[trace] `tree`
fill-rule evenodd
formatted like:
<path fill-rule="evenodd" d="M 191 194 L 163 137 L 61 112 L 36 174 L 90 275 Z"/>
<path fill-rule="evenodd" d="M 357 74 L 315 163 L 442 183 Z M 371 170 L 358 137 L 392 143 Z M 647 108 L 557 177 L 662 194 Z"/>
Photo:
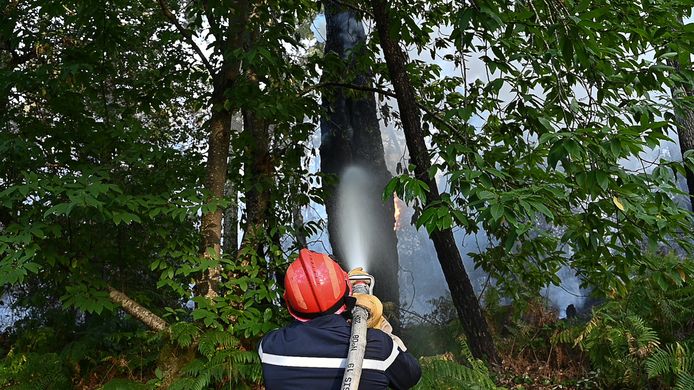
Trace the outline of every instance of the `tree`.
<path fill-rule="evenodd" d="M 391 34 L 392 22 L 388 5 L 383 1 L 377 0 L 372 3 L 373 15 L 390 76 L 397 98 L 400 115 L 411 159 L 414 165 L 415 178 L 425 184 L 426 200 L 425 205 L 436 205 L 441 199 L 436 181 L 430 176 L 431 164 L 422 129 L 419 109 L 406 68 L 407 58 L 400 47 L 398 37 Z M 468 276 L 465 270 L 451 230 L 452 229 L 438 229 L 430 234 L 453 299 L 460 320 L 463 325 L 471 351 L 475 357 L 484 359 L 489 362 L 495 364 L 500 362 L 490 331 Z"/>
<path fill-rule="evenodd" d="M 694 109 L 691 108 L 691 102 L 686 103 L 687 99 L 691 100 L 694 96 L 694 89 L 686 85 L 682 87 L 675 89 L 673 93 L 673 99 L 677 100 L 680 99 L 684 101 L 683 105 L 675 108 L 676 123 L 678 130 L 678 139 L 683 159 L 685 162 L 691 150 L 694 150 Z M 694 176 L 694 172 L 691 167 L 687 167 L 686 172 L 686 177 L 690 199 L 690 203 L 694 205 Z M 672 65 L 675 70 L 679 71 L 681 66 L 679 61 L 672 61 Z"/>
<path fill-rule="evenodd" d="M 202 256 L 208 259 L 213 256 L 219 257 L 221 253 L 221 242 L 223 209 L 219 203 L 224 199 L 224 186 L 226 182 L 232 117 L 234 110 L 227 102 L 226 94 L 231 85 L 236 81 L 240 74 L 241 58 L 221 55 L 223 53 L 241 49 L 244 42 L 249 15 L 249 2 L 242 0 L 235 2 L 225 16 L 229 18 L 228 25 L 220 27 L 218 16 L 213 13 L 208 2 L 204 2 L 201 12 L 205 17 L 215 41 L 215 54 L 221 58 L 219 69 L 215 69 L 193 39 L 193 32 L 182 25 L 177 16 L 173 14 L 164 0 L 159 0 L 159 4 L 164 14 L 194 49 L 207 70 L 212 81 L 213 89 L 211 99 L 211 116 L 209 120 L 209 134 L 205 188 L 208 196 L 207 202 L 211 207 L 203 213 L 201 221 L 203 234 Z M 216 285 L 220 282 L 220 268 L 215 266 L 208 269 L 208 275 L 201 280 L 198 290 L 210 299 L 215 298 L 218 294 Z"/>
<path fill-rule="evenodd" d="M 673 34 L 668 44 L 674 51 L 669 53 L 682 53 L 673 58 L 668 58 L 667 62 L 674 70 L 672 78 L 682 80 L 679 82 L 674 81 L 672 85 L 673 112 L 678 132 L 678 139 L 683 160 L 686 166 L 687 157 L 686 156 L 687 152 L 694 149 L 694 110 L 692 100 L 694 96 L 694 88 L 686 81 L 691 71 L 691 60 L 684 49 L 679 45 L 686 45 L 686 42 L 678 42 L 678 36 Z M 694 171 L 689 165 L 686 169 L 686 178 L 690 200 L 690 204 L 694 206 Z M 680 27 L 683 23 L 681 17 L 677 15 L 672 15 L 677 19 L 675 26 Z M 685 8 L 684 13 L 692 10 L 689 8 Z"/>
<path fill-rule="evenodd" d="M 372 220 L 377 226 L 368 227 L 370 241 L 367 245 L 371 250 L 368 271 L 374 275 L 378 281 L 375 292 L 383 301 L 399 304 L 399 298 L 397 238 L 394 231 L 394 209 L 392 197 L 382 198 L 383 190 L 392 177 L 386 166 L 380 127 L 376 111 L 376 104 L 373 92 L 356 93 L 352 90 L 340 87 L 339 84 L 370 85 L 372 81 L 369 75 L 370 70 L 359 65 L 367 56 L 366 37 L 361 20 L 355 11 L 333 1 L 325 2 L 326 30 L 325 52 L 326 56 L 323 78 L 323 107 L 325 111 L 321 121 L 321 172 L 336 175 L 339 181 L 347 167 L 354 165 L 364 169 L 369 176 L 369 184 L 363 197 L 367 202 L 362 206 L 374 215 Z M 339 218 L 337 188 L 328 181 L 326 185 L 330 195 L 325 199 L 331 246 L 337 258 L 346 261 L 342 248 L 353 243 L 346 241 Z M 397 310 L 390 315 L 397 316 Z M 338 57 L 334 61 L 331 56 Z"/>
<path fill-rule="evenodd" d="M 691 214 L 673 200 L 679 190 L 673 172 L 684 172 L 684 164 L 665 160 L 644 161 L 642 152 L 660 145 L 672 123 L 663 96 L 671 68 L 663 65 L 663 57 L 689 55 L 684 43 L 692 36 L 672 23 L 684 5 L 680 2 L 573 4 L 531 2 L 525 5 L 490 2 L 462 5 L 410 2 L 389 7 L 401 37 L 412 50 L 429 51 L 433 57 L 443 51 L 442 59 L 461 68 L 461 76 L 440 77 L 440 66 L 411 62 L 407 69 L 431 136 L 431 161 L 436 161 L 428 175 L 440 171 L 447 190 L 436 204 L 429 203 L 431 186 L 420 176 L 401 175 L 392 184 L 400 196 L 422 205 L 417 223 L 432 232 L 458 226 L 473 234 L 483 228 L 490 238 L 489 246 L 472 255 L 476 265 L 488 272 L 505 294 L 520 303 L 537 294 L 544 285 L 560 283 L 555 273 L 563 266 L 573 267 L 585 284 L 599 294 L 623 294 L 632 278 L 648 267 L 647 250 L 691 250 L 690 233 Z M 432 42 L 422 38 L 444 23 L 454 26 Z M 481 62 L 477 78 L 466 78 L 469 62 L 478 57 Z M 670 47 L 664 42 L 676 36 L 678 44 Z M 641 56 L 653 49 L 655 61 Z M 690 85 L 690 74 L 680 79 Z M 419 22 L 411 15 L 423 15 Z M 383 45 L 383 29 L 378 34 Z M 391 75 L 394 88 L 398 81 Z"/>
<path fill-rule="evenodd" d="M 2 70 L 2 91 L 7 93 L 8 112 L 3 111 L 0 146 L 4 151 L 0 168 L 2 230 L 0 266 L 3 291 L 14 295 L 17 306 L 37 308 L 24 324 L 16 323 L 18 338 L 39 324 L 54 330 L 65 339 L 48 339 L 49 352 L 57 352 L 74 342 L 89 342 L 97 362 L 113 351 L 104 345 L 106 338 L 85 340 L 78 337 L 113 323 L 112 335 L 129 327 L 139 332 L 122 344 L 137 354 L 149 348 L 133 319 L 158 332 L 165 340 L 160 360 L 157 351 L 147 364 L 161 365 L 165 384 L 174 380 L 188 361 L 213 371 L 215 362 L 237 359 L 227 347 L 242 338 L 249 340 L 284 320 L 275 304 L 278 292 L 257 270 L 276 270 L 286 259 L 280 248 L 269 248 L 274 263 L 258 256 L 244 271 L 233 258 L 219 256 L 220 211 L 226 203 L 218 190 L 226 178 L 230 145 L 238 157 L 244 154 L 239 144 L 229 145 L 229 118 L 232 111 L 251 107 L 255 115 L 277 119 L 274 144 L 295 145 L 290 135 L 305 138 L 309 127 L 302 123 L 314 100 L 290 91 L 289 98 L 275 87 L 271 100 L 261 91 L 243 107 L 240 103 L 248 83 L 238 80 L 242 62 L 249 69 L 262 69 L 261 78 L 273 69 L 272 79 L 286 79 L 280 90 L 305 76 L 302 68 L 292 63 L 276 68 L 267 65 L 285 57 L 284 46 L 276 47 L 277 38 L 293 41 L 293 19 L 306 17 L 307 11 L 296 7 L 281 14 L 273 28 L 265 28 L 253 50 L 234 45 L 239 38 L 239 8 L 204 2 L 184 9 L 166 3 L 108 2 L 69 4 L 57 2 L 21 2 L 6 10 L 15 22 L 7 32 L 11 38 L 10 56 L 40 45 L 37 56 Z M 213 59 L 206 58 L 193 38 L 199 29 L 217 32 Z M 282 161 L 271 159 L 271 173 L 282 163 L 281 172 L 299 174 L 297 152 L 288 147 L 276 153 L 288 153 Z M 275 188 L 291 180 L 272 178 L 262 194 L 272 193 L 270 210 L 285 199 Z M 194 311 L 182 306 L 190 299 L 191 279 L 201 287 Z M 280 9 L 276 4 L 249 22 L 265 26 L 269 13 Z M 236 331 L 219 340 L 221 330 L 233 320 Z M 195 349 L 211 338 L 212 350 L 201 349 L 196 361 Z M 243 378 L 257 381 L 257 371 L 249 370 Z M 254 361 L 247 350 L 239 366 Z M 276 101 L 284 101 L 288 111 L 276 109 Z M 185 12 L 187 24 L 178 20 L 177 12 Z M 249 176 L 254 166 L 250 160 L 244 172 Z M 222 291 L 240 292 L 229 296 L 214 295 Z M 132 318 L 115 313 L 121 306 Z M 258 105 L 270 105 L 271 112 L 261 110 Z M 299 193 L 293 186 L 282 193 Z M 222 382 L 225 371 L 214 378 Z M 200 256 L 200 242 L 207 249 Z"/>

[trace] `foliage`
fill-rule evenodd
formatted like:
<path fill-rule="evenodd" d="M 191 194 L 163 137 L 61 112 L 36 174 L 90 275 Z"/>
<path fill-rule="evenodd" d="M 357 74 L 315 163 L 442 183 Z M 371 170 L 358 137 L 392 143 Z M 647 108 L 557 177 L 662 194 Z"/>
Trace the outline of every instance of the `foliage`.
<path fill-rule="evenodd" d="M 495 384 L 486 365 L 481 361 L 473 357 L 464 340 L 459 338 L 460 352 L 463 359 L 461 363 L 456 361 L 450 352 L 442 355 L 424 357 L 419 360 L 422 367 L 422 377 L 415 389 L 458 389 L 463 388 L 470 389 L 489 390 L 500 389 Z"/>
<path fill-rule="evenodd" d="M 596 310 L 592 319 L 579 333 L 574 342 L 585 350 L 604 383 L 613 386 L 628 386 L 632 388 L 642 388 L 654 383 L 666 386 L 682 387 L 691 378 L 694 355 L 691 351 L 691 346 L 694 341 L 694 330 L 691 313 L 691 303 L 694 297 L 691 265 L 671 256 L 659 257 L 661 261 L 660 269 L 636 279 L 627 296 L 615 298 Z"/>
<path fill-rule="evenodd" d="M 156 364 L 156 355 L 161 345 L 159 341 L 137 328 L 133 322 L 111 317 L 103 318 L 93 317 L 80 324 L 76 329 L 77 333 L 63 333 L 70 325 L 61 328 L 35 327 L 35 322 L 18 323 L 15 327 L 16 337 L 10 351 L 0 364 L 0 387 L 33 389 L 40 388 L 67 389 L 76 385 L 96 387 L 116 376 L 121 376 L 133 379 L 142 379 L 143 373 L 148 373 Z"/>
<path fill-rule="evenodd" d="M 30 353 L 28 354 L 11 354 L 5 359 L 0 367 L 0 387 L 19 390 L 22 389 L 67 389 L 71 388 L 71 380 L 68 369 L 58 355 L 54 353 Z"/>
<path fill-rule="evenodd" d="M 608 383 L 623 382 L 629 386 L 638 387 L 644 386 L 646 379 L 646 372 L 642 364 L 644 359 L 659 349 L 660 342 L 655 331 L 646 325 L 640 317 L 632 316 L 616 319 L 608 315 L 594 317 L 577 341 L 586 350 L 594 366 L 599 368 L 601 374 Z"/>
<path fill-rule="evenodd" d="M 403 321 L 402 337 L 406 342 L 409 352 L 415 356 L 426 356 L 443 355 L 447 353 L 455 352 L 455 358 L 462 358 L 457 351 L 451 351 L 451 346 L 455 339 L 463 335 L 463 331 L 459 322 L 455 320 L 456 316 L 454 307 L 450 297 L 443 296 L 427 302 L 433 307 L 432 312 L 423 316 L 413 315 L 409 313 L 401 314 L 401 321 Z"/>
<path fill-rule="evenodd" d="M 204 71 L 196 65 L 193 50 L 155 2 L 116 0 L 104 2 L 4 2 L 1 11 L 7 21 L 0 29 L 0 227 L 0 294 L 23 316 L 3 338 L 3 345 L 29 363 L 17 367 L 18 358 L 4 357 L 3 366 L 12 367 L 6 383 L 33 386 L 23 373 L 42 362 L 60 367 L 62 378 L 94 387 L 117 375 L 142 382 L 152 378 L 157 367 L 168 364 L 159 354 L 171 343 L 184 350 L 196 346 L 198 367 L 186 374 L 212 372 L 214 381 L 258 382 L 258 366 L 250 351 L 237 355 L 241 338 L 246 346 L 287 318 L 276 304 L 279 295 L 272 275 L 283 266 L 288 257 L 274 238 L 288 235 L 283 226 L 293 211 L 289 206 L 308 203 L 312 191 L 295 189 L 308 183 L 303 167 L 305 150 L 294 138 L 304 140 L 312 127 L 303 123 L 313 100 L 277 91 L 300 87 L 303 69 L 288 61 L 284 47 L 275 45 L 279 38 L 294 41 L 293 28 L 296 18 L 306 19 L 312 9 L 301 3 L 284 10 L 253 53 L 233 52 L 277 79 L 270 94 L 252 94 L 241 84 L 227 95 L 245 96 L 247 106 L 266 107 L 263 114 L 279 122 L 273 132 L 278 180 L 261 189 L 272 194 L 273 225 L 256 243 L 268 251 L 246 248 L 244 266 L 228 256 L 200 261 L 198 214 L 226 206 L 226 201 L 206 202 L 202 184 L 208 111 L 204 108 L 211 89 Z M 171 338 L 152 338 L 128 316 L 123 317 L 106 289 L 113 285 L 154 313 L 172 321 Z M 211 266 L 225 265 L 223 287 L 230 292 L 213 303 L 196 297 L 194 310 L 186 305 L 192 294 L 189 286 Z M 243 152 L 252 138 L 237 137 L 231 163 L 238 173 L 246 162 Z M 190 29 L 203 28 L 201 16 L 208 12 L 196 6 L 187 9 Z M 209 339 L 224 329 L 234 341 L 234 346 Z M 220 19 L 231 8 L 213 4 Z M 228 362 L 243 362 L 231 370 L 218 370 Z M 288 204 L 285 193 L 300 194 L 301 198 Z M 216 54 L 227 55 L 224 47 L 215 44 Z M 254 24 L 270 17 L 260 12 Z M 93 370 L 106 376 L 92 381 Z M 258 183 L 248 180 L 241 192 Z"/>
<path fill-rule="evenodd" d="M 421 54 L 439 58 L 436 64 L 413 62 L 410 76 L 424 107 L 430 108 L 424 116 L 431 138 L 431 159 L 437 162 L 430 175 L 442 175 L 445 192 L 436 204 L 424 204 L 426 189 L 421 180 L 406 173 L 392 180 L 385 193 L 396 191 L 401 199 L 410 200 L 419 209 L 417 224 L 431 231 L 457 226 L 472 234 L 482 229 L 492 238 L 488 247 L 472 255 L 477 266 L 490 273 L 507 296 L 521 301 L 537 296 L 540 289 L 550 283 L 558 284 L 557 271 L 567 264 L 577 271 L 584 283 L 604 294 L 627 289 L 632 275 L 652 267 L 643 248 L 691 248 L 692 216 L 677 198 L 686 194 L 678 187 L 678 177 L 691 162 L 686 155 L 683 163 L 658 158 L 646 161 L 644 154 L 668 140 L 674 125 L 673 104 L 691 106 L 691 99 L 671 102 L 669 90 L 678 83 L 694 84 L 692 69 L 674 69 L 667 59 L 680 57 L 688 63 L 693 36 L 690 24 L 682 24 L 679 18 L 690 13 L 691 5 L 683 1 L 623 1 L 511 2 L 494 0 L 466 4 L 419 1 L 393 7 L 402 23 L 399 36 Z M 451 34 L 440 34 L 430 42 L 421 35 L 451 26 Z M 461 76 L 442 76 L 441 67 L 461 66 Z M 483 65 L 483 74 L 470 77 L 465 67 Z"/>
<path fill-rule="evenodd" d="M 669 344 L 665 349 L 661 349 L 649 357 L 645 364 L 649 379 L 659 377 L 668 378 L 667 382 L 675 382 L 675 388 L 684 389 L 694 376 L 694 352 L 690 351 L 688 347 L 679 343 Z"/>

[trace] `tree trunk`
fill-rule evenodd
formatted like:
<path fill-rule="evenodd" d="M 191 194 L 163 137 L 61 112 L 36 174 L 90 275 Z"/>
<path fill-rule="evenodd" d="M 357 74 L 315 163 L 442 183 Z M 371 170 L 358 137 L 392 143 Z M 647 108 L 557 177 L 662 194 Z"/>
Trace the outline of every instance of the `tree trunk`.
<path fill-rule="evenodd" d="M 401 119 L 410 155 L 415 167 L 415 176 L 429 187 L 426 197 L 427 204 L 432 204 L 441 198 L 435 181 L 429 174 L 431 164 L 421 124 L 420 112 L 415 100 L 415 93 L 407 74 L 405 54 L 399 45 L 399 38 L 391 36 L 389 32 L 390 23 L 387 3 L 383 0 L 373 0 L 372 5 L 374 17 L 381 45 L 396 95 Z M 490 363 L 495 364 L 500 362 L 488 325 L 480 307 L 456 245 L 451 228 L 433 232 L 430 236 L 433 242 L 455 306 L 460 320 L 463 325 L 471 351 L 476 358 L 483 359 Z"/>
<path fill-rule="evenodd" d="M 213 103 L 213 113 L 210 122 L 210 132 L 208 144 L 207 169 L 205 187 L 208 192 L 207 203 L 217 202 L 224 198 L 224 189 L 227 173 L 230 134 L 231 112 L 224 107 L 224 93 L 227 84 L 224 79 L 216 81 L 212 99 Z M 203 236 L 203 255 L 206 259 L 211 256 L 210 249 L 217 256 L 221 254 L 221 238 L 223 209 L 218 207 L 202 215 L 201 224 Z M 209 270 L 207 277 L 203 279 L 201 286 L 206 297 L 211 298 L 218 296 L 216 285 L 219 283 L 220 270 L 216 267 Z"/>
<path fill-rule="evenodd" d="M 694 149 L 694 111 L 690 108 L 685 108 L 679 109 L 675 106 L 674 111 L 677 123 L 679 144 L 682 156 L 688 151 Z M 690 196 L 690 205 L 694 211 L 694 173 L 685 163 L 687 186 L 688 184 L 688 192 Z M 694 91 L 689 87 L 685 86 L 673 89 L 673 100 L 694 96 Z M 678 72 L 681 68 L 680 62 L 675 60 L 670 62 L 670 65 L 674 67 Z"/>
<path fill-rule="evenodd" d="M 225 105 L 225 92 L 239 76 L 240 70 L 240 63 L 225 56 L 221 68 L 213 77 L 213 91 L 211 100 L 212 114 L 209 124 L 210 130 L 208 141 L 208 150 L 205 188 L 208 193 L 207 203 L 213 203 L 222 200 L 224 196 L 224 189 L 227 176 L 232 110 Z M 218 257 L 221 253 L 221 241 L 223 209 L 219 207 L 202 215 L 201 222 L 201 228 L 203 237 L 202 250 L 202 257 L 210 258 L 210 251 Z M 226 41 L 227 50 L 237 49 L 242 47 L 245 25 L 248 18 L 248 1 L 237 1 L 234 16 L 229 23 L 228 39 Z M 208 275 L 201 280 L 196 288 L 208 298 L 218 297 L 217 286 L 220 281 L 221 270 L 219 266 L 208 270 Z"/>
<path fill-rule="evenodd" d="M 249 141 L 247 142 L 244 172 L 246 185 L 245 200 L 245 214 L 244 235 L 241 247 L 254 246 L 258 255 L 262 255 L 262 246 L 270 204 L 269 192 L 273 178 L 273 164 L 270 152 L 269 128 L 267 123 L 250 110 L 243 110 L 244 132 Z"/>
<path fill-rule="evenodd" d="M 386 166 L 379 122 L 377 115 L 376 102 L 372 92 L 365 92 L 357 96 L 347 95 L 342 88 L 331 88 L 323 93 L 323 106 L 326 112 L 321 120 L 321 170 L 326 173 L 338 175 L 338 180 L 346 168 L 351 165 L 359 166 L 367 172 L 370 177 L 369 191 L 363 196 L 369 203 L 363 206 L 372 213 L 374 225 L 370 230 L 376 233 L 370 237 L 369 271 L 377 280 L 375 293 L 385 302 L 399 303 L 399 298 L 397 238 L 394 229 L 394 209 L 392 197 L 383 202 L 383 190 L 392 176 Z M 351 68 L 355 57 L 361 55 L 355 49 L 363 51 L 366 38 L 361 18 L 352 10 L 332 1 L 326 1 L 325 6 L 327 36 L 325 50 L 326 54 L 332 52 L 342 58 Z M 326 209 L 328 217 L 328 229 L 333 252 L 339 260 L 345 260 L 340 248 L 347 243 L 342 242 L 335 187 L 329 189 L 329 194 L 326 200 Z M 372 78 L 367 74 L 360 74 L 350 80 L 344 80 L 344 76 L 325 73 L 324 79 L 361 85 L 369 85 Z M 389 315 L 397 326 L 398 311 L 390 311 Z"/>

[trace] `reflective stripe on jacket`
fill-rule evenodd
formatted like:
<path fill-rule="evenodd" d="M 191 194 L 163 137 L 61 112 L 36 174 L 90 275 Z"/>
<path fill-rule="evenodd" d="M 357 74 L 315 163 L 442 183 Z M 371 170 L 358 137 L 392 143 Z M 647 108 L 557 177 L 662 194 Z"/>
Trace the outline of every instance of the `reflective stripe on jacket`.
<path fill-rule="evenodd" d="M 303 323 L 297 321 L 286 327 L 269 333 L 262 340 L 258 350 L 262 363 L 266 390 L 339 390 L 345 367 L 351 329 L 349 323 L 341 315 L 328 315 Z M 379 330 L 369 329 L 367 333 L 367 344 L 359 390 L 408 389 L 417 383 L 421 375 L 421 369 L 416 359 L 408 353 L 401 350 L 386 333 Z"/>

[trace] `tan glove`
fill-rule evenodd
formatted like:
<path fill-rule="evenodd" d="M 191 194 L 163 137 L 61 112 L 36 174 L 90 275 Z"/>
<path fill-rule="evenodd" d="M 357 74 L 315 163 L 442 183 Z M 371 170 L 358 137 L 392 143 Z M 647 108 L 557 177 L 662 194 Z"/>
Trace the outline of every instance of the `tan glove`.
<path fill-rule="evenodd" d="M 376 296 L 368 294 L 354 293 L 353 296 L 356 300 L 356 305 L 366 309 L 369 313 L 369 317 L 367 323 L 367 327 L 372 328 L 378 328 L 378 325 L 380 325 L 383 318 L 383 306 L 380 300 Z"/>
<path fill-rule="evenodd" d="M 368 275 L 368 273 L 364 271 L 363 267 L 359 267 L 352 269 L 348 274 L 349 276 L 360 275 Z"/>

